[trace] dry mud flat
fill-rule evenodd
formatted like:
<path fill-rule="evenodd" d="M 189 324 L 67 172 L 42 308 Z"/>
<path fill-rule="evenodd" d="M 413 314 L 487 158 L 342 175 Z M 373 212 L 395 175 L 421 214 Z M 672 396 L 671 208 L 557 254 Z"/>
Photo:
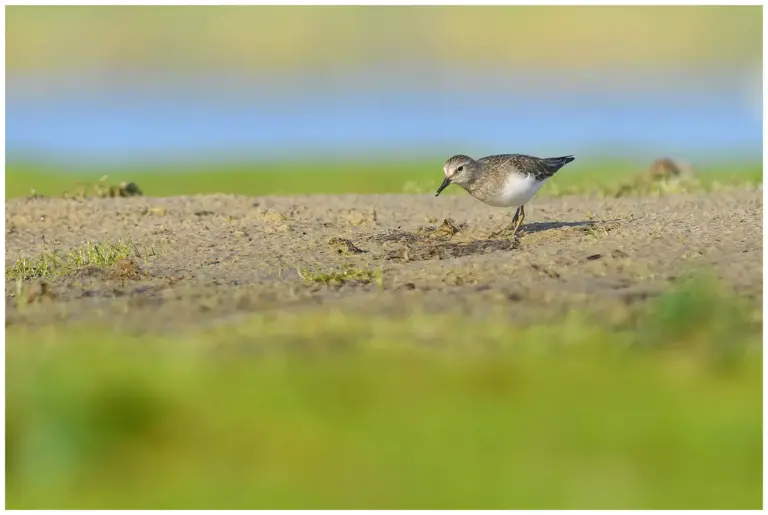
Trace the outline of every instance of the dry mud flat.
<path fill-rule="evenodd" d="M 41 279 L 27 281 L 20 296 L 17 280 L 6 280 L 6 326 L 100 320 L 129 331 L 232 322 L 240 316 L 273 310 L 342 310 L 370 314 L 401 315 L 420 311 L 471 314 L 500 313 L 519 323 L 559 317 L 570 308 L 592 311 L 607 320 L 668 288 L 694 270 L 707 271 L 759 305 L 762 299 L 762 188 L 736 188 L 709 194 L 681 194 L 652 197 L 596 198 L 578 196 L 536 199 L 527 206 L 527 217 L 518 241 L 494 234 L 510 222 L 512 211 L 488 207 L 464 194 L 454 196 L 402 195 L 281 197 L 207 196 L 160 198 L 143 197 L 107 199 L 16 199 L 6 202 L 6 268 L 22 256 L 32 257 L 55 250 L 64 253 L 86 241 L 101 242 L 132 241 L 136 273 L 121 274 L 117 269 L 83 268 L 45 281 L 50 295 L 38 296 L 30 303 L 18 301 L 40 287 Z"/>

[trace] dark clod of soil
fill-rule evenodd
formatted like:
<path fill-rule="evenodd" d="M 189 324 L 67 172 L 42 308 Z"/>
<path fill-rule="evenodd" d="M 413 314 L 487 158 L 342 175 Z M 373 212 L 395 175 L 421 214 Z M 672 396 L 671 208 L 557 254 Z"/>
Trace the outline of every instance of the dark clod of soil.
<path fill-rule="evenodd" d="M 453 219 L 448 218 L 443 220 L 443 222 L 434 232 L 435 236 L 442 237 L 450 237 L 460 232 L 459 226 L 455 223 Z"/>
<path fill-rule="evenodd" d="M 31 286 L 27 294 L 26 300 L 28 304 L 45 301 L 46 300 L 53 301 L 57 300 L 57 296 L 51 289 L 50 285 L 44 281 Z"/>
<path fill-rule="evenodd" d="M 678 164 L 670 158 L 664 157 L 655 160 L 646 173 L 647 178 L 651 180 L 665 180 L 682 177 L 693 177 L 693 169 L 687 164 Z"/>
<path fill-rule="evenodd" d="M 337 237 L 329 239 L 328 243 L 329 247 L 336 252 L 341 255 L 348 255 L 361 254 L 365 252 L 359 248 L 353 243 L 348 239 Z"/>
<path fill-rule="evenodd" d="M 143 194 L 141 189 L 136 183 L 132 182 L 121 182 L 118 186 L 114 186 L 110 187 L 109 192 L 109 197 L 125 197 L 140 196 Z"/>
<path fill-rule="evenodd" d="M 111 271 L 113 277 L 120 279 L 137 279 L 141 277 L 141 272 L 136 262 L 132 259 L 124 259 L 116 262 Z"/>

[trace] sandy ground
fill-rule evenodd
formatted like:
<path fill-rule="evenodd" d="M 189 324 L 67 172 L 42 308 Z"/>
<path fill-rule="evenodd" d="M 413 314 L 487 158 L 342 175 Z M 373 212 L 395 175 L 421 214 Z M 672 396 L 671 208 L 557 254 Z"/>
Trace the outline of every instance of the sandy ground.
<path fill-rule="evenodd" d="M 113 270 L 85 269 L 48 281 L 55 297 L 19 307 L 16 281 L 6 281 L 6 326 L 98 320 L 131 331 L 230 322 L 243 315 L 277 309 L 340 309 L 364 313 L 408 314 L 419 311 L 468 314 L 499 313 L 520 322 L 554 319 L 572 308 L 592 311 L 605 320 L 623 316 L 633 305 L 658 294 L 696 270 L 707 270 L 758 303 L 762 301 L 762 189 L 740 188 L 709 194 L 685 194 L 656 197 L 594 198 L 577 196 L 534 200 L 528 205 L 526 222 L 518 240 L 493 234 L 510 223 L 511 211 L 489 207 L 463 194 L 455 196 L 409 195 L 280 197 L 243 197 L 219 195 L 164 198 L 92 199 L 16 199 L 6 202 L 6 267 L 22 256 L 34 256 L 56 248 L 65 252 L 87 240 L 113 242 L 130 238 L 141 256 L 133 258 L 139 269 L 138 278 L 120 277 Z M 330 271 L 345 266 L 382 272 L 381 280 L 349 281 L 339 285 L 306 282 L 296 270 Z M 40 281 L 32 280 L 29 287 L 38 289 Z M 452 219 L 453 230 L 442 222 Z"/>

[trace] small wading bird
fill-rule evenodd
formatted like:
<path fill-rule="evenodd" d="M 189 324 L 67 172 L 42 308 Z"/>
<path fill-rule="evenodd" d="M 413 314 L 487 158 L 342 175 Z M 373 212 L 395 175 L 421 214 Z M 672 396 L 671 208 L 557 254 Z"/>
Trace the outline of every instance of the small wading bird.
<path fill-rule="evenodd" d="M 524 206 L 551 177 L 564 166 L 574 160 L 573 156 L 549 158 L 541 158 L 520 154 L 504 154 L 491 156 L 475 160 L 465 155 L 456 155 L 447 160 L 443 168 L 445 178 L 435 194 L 436 197 L 448 186 L 453 183 L 459 185 L 478 200 L 495 207 L 517 207 L 510 229 L 514 238 L 525 217 Z"/>

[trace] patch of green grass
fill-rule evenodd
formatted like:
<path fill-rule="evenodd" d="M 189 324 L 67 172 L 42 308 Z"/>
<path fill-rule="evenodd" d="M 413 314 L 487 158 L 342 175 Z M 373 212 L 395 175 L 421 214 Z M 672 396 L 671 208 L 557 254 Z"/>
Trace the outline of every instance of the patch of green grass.
<path fill-rule="evenodd" d="M 640 334 L 641 344 L 660 347 L 677 352 L 682 348 L 687 353 L 697 349 L 717 360 L 720 365 L 726 365 L 734 355 L 738 355 L 741 342 L 761 331 L 754 313 L 750 314 L 750 306 L 742 299 L 733 297 L 715 281 L 700 275 L 685 281 L 676 289 L 650 303 L 650 314 L 644 321 Z"/>
<path fill-rule="evenodd" d="M 136 169 L 110 170 L 109 174 L 113 181 L 132 181 L 139 185 L 145 195 L 156 196 L 188 195 L 217 193 L 255 195 L 273 195 L 401 192 L 408 181 L 417 178 L 423 180 L 434 176 L 439 185 L 440 166 L 418 163 L 356 163 L 294 164 L 296 163 L 225 165 L 177 167 L 149 167 Z M 29 195 L 31 189 L 35 189 L 39 194 L 59 196 L 67 192 L 75 193 L 83 184 L 87 192 L 102 177 L 103 171 L 81 173 L 28 166 L 8 167 L 6 174 L 6 194 L 7 198 Z"/>
<path fill-rule="evenodd" d="M 34 257 L 20 257 L 14 265 L 6 269 L 6 281 L 15 279 L 26 280 L 37 278 L 51 279 L 62 274 L 66 274 L 78 269 L 91 266 L 101 268 L 110 268 L 117 262 L 129 257 L 133 248 L 132 243 L 119 240 L 115 243 L 106 242 L 94 243 L 88 240 L 79 246 L 72 249 L 65 254 L 56 249 L 49 252 L 44 252 Z"/>
<path fill-rule="evenodd" d="M 486 319 L 419 313 L 404 317 L 362 317 L 317 307 L 301 312 L 259 313 L 243 323 L 200 331 L 134 336 L 96 325 L 7 329 L 6 430 L 6 491 L 8 508 L 216 509 L 233 508 L 551 508 L 660 508 L 715 509 L 760 508 L 762 501 L 762 380 L 760 324 L 740 309 L 719 309 L 732 299 L 715 288 L 692 282 L 652 303 L 632 327 L 608 331 L 574 312 L 558 324 L 516 326 L 499 317 Z M 720 341 L 730 334 L 732 350 L 724 368 Z"/>
<path fill-rule="evenodd" d="M 385 162 L 293 163 L 127 168 L 107 171 L 111 181 L 117 183 L 123 181 L 136 183 L 147 196 L 164 196 L 221 193 L 251 195 L 414 193 L 434 193 L 442 180 L 442 162 L 424 160 L 409 162 Z M 38 194 L 51 196 L 76 195 L 82 190 L 87 194 L 102 183 L 105 170 L 78 171 L 14 164 L 6 166 L 6 198 L 29 196 L 33 190 Z M 543 188 L 540 194 L 553 196 L 587 192 L 613 194 L 643 168 L 626 163 L 602 161 L 594 163 L 576 161 L 560 172 Z M 760 165 L 743 165 L 697 170 L 697 187 L 709 189 L 724 185 L 762 183 L 762 169 Z M 446 189 L 443 194 L 467 194 L 454 185 Z"/>
<path fill-rule="evenodd" d="M 359 268 L 349 264 L 345 264 L 337 269 L 321 270 L 310 270 L 298 268 L 297 272 L 302 280 L 308 283 L 316 283 L 336 286 L 349 283 L 358 284 L 364 284 L 375 283 L 381 287 L 383 279 L 383 272 L 381 268 L 377 269 Z"/>

